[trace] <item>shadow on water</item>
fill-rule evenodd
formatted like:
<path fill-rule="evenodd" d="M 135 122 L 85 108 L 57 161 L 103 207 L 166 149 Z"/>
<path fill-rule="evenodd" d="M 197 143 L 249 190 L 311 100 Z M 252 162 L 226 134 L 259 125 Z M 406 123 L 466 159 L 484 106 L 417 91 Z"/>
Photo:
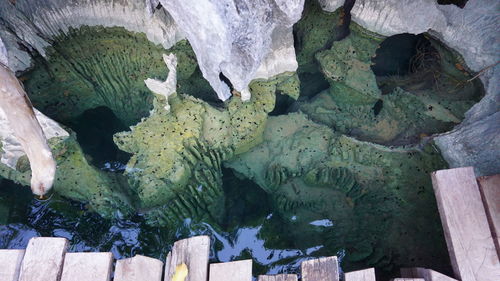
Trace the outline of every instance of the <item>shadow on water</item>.
<path fill-rule="evenodd" d="M 222 225 L 211 225 L 205 222 L 195 222 L 188 218 L 172 229 L 165 227 L 152 227 L 146 224 L 145 219 L 139 215 L 125 219 L 116 213 L 114 219 L 107 220 L 92 212 L 87 211 L 86 205 L 56 196 L 46 202 L 34 199 L 29 188 L 18 185 L 8 180 L 0 180 L 0 248 L 13 249 L 22 249 L 26 247 L 30 238 L 42 236 L 49 237 L 64 237 L 70 241 L 69 252 L 111 251 L 116 259 L 131 257 L 137 254 L 158 258 L 164 260 L 173 243 L 177 240 L 198 235 L 210 235 L 212 242 L 210 257 L 212 262 L 224 262 L 250 258 L 254 260 L 254 274 L 293 272 L 298 273 L 301 262 L 315 255 L 315 252 L 324 247 L 320 244 L 308 245 L 300 245 L 288 235 L 282 218 L 272 213 L 266 193 L 249 180 L 239 180 L 230 170 L 224 169 L 224 188 L 226 192 L 226 215 Z"/>

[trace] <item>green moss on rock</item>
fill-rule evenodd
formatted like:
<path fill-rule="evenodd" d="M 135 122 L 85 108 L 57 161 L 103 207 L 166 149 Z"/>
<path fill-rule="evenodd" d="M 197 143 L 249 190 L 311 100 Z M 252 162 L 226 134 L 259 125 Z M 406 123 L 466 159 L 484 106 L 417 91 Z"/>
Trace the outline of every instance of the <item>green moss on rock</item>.
<path fill-rule="evenodd" d="M 50 139 L 49 144 L 52 150 L 57 164 L 57 168 L 53 188 L 54 192 L 61 196 L 83 202 L 87 202 L 90 209 L 106 217 L 111 217 L 117 210 L 124 214 L 130 213 L 133 209 L 130 199 L 131 195 L 123 185 L 122 180 L 119 175 L 103 172 L 89 165 L 76 139 L 73 132 L 68 138 L 54 138 Z M 12 169 L 4 164 L 0 164 L 0 176 L 11 180 L 22 185 L 29 186 L 30 180 L 31 172 L 27 158 L 23 155 L 17 163 L 17 170 Z"/>
<path fill-rule="evenodd" d="M 355 268 L 356 263 L 384 268 L 395 262 L 401 264 L 410 262 L 408 253 L 431 261 L 444 247 L 430 180 L 429 173 L 434 170 L 445 168 L 446 164 L 436 149 L 430 145 L 422 147 L 391 148 L 367 142 L 360 141 L 338 133 L 325 126 L 313 122 L 300 112 L 284 116 L 270 117 L 264 135 L 264 142 L 245 153 L 237 156 L 226 165 L 245 177 L 252 179 L 272 197 L 275 210 L 293 226 L 291 230 L 297 242 L 320 230 L 307 226 L 312 222 L 328 219 L 334 223 L 334 228 L 324 227 L 323 234 L 328 251 L 346 249 L 347 268 Z M 423 247 L 429 244 L 435 245 L 433 249 Z M 414 251 L 419 247 L 425 248 L 425 251 Z M 412 231 L 410 235 L 400 233 Z M 404 241 L 410 237 L 412 241 Z"/>
<path fill-rule="evenodd" d="M 140 208 L 152 223 L 162 224 L 176 222 L 180 219 L 188 217 L 216 219 L 221 217 L 223 199 L 221 167 L 222 162 L 247 151 L 261 142 L 267 119 L 267 114 L 274 109 L 275 95 L 278 91 L 290 93 L 297 92 L 298 87 L 289 80 L 295 76 L 287 74 L 268 81 L 253 81 L 250 86 L 252 97 L 249 102 L 243 102 L 238 98 L 232 98 L 225 105 L 225 109 L 218 109 L 199 99 L 185 95 L 178 95 L 170 99 L 171 108 L 170 112 L 163 111 L 161 99 L 156 102 L 152 115 L 144 119 L 129 132 L 115 134 L 115 143 L 123 150 L 133 154 L 127 166 L 126 174 L 132 187 L 138 193 Z M 171 211 L 177 208 L 176 212 Z"/>
<path fill-rule="evenodd" d="M 435 56 L 440 59 L 432 65 L 432 70 L 422 69 L 409 76 L 401 77 L 376 77 L 371 68 L 371 60 L 382 40 L 352 22 L 350 35 L 342 40 L 333 42 L 332 48 L 317 53 L 316 58 L 320 64 L 322 72 L 330 84 L 329 88 L 323 91 L 307 102 L 303 102 L 298 108 L 313 120 L 329 126 L 342 133 L 364 140 L 377 143 L 396 145 L 416 143 L 424 136 L 447 131 L 463 119 L 463 115 L 477 100 L 482 90 L 470 83 L 463 84 L 467 77 L 449 65 L 459 60 L 446 49 L 434 42 L 437 50 Z M 433 83 L 436 78 L 434 87 L 420 87 L 426 80 Z"/>

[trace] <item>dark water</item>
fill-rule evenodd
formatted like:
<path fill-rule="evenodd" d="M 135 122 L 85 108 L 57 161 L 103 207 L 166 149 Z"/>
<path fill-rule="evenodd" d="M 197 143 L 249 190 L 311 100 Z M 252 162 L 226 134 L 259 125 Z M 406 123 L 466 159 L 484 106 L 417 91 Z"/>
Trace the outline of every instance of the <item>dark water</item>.
<path fill-rule="evenodd" d="M 316 252 L 324 247 L 321 243 L 303 247 L 303 243 L 286 238 L 283 220 L 272 213 L 266 194 L 249 181 L 241 181 L 235 178 L 229 170 L 224 170 L 224 182 L 227 195 L 226 205 L 227 211 L 223 224 L 216 226 L 201 222 L 195 222 L 187 218 L 174 229 L 152 227 L 146 224 L 144 219 L 139 215 L 129 218 L 123 218 L 117 213 L 112 221 L 104 219 L 94 213 L 87 211 L 85 204 L 74 202 L 55 196 L 46 202 L 34 199 L 29 188 L 18 185 L 5 179 L 0 182 L 0 248 L 17 249 L 26 248 L 30 238 L 39 236 L 64 237 L 70 241 L 70 252 L 96 251 L 111 251 L 116 259 L 129 257 L 140 254 L 164 260 L 174 241 L 197 235 L 209 235 L 212 241 L 211 260 L 222 262 L 250 258 L 254 260 L 254 274 L 292 272 L 298 273 L 301 262 L 314 256 Z M 331 223 L 322 221 L 312 223 L 311 228 L 331 227 Z M 342 256 L 342 252 L 330 254 Z M 238 187 L 228 185 L 239 184 Z"/>

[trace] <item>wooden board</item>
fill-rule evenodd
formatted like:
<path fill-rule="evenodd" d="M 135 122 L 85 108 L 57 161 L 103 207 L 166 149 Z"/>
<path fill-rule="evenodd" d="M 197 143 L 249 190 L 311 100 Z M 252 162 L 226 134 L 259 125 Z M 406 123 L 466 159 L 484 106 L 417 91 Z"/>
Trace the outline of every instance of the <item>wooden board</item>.
<path fill-rule="evenodd" d="M 65 256 L 63 270 L 61 277 L 61 281 L 109 281 L 111 276 L 113 257 L 112 253 L 108 252 L 103 253 L 67 253 Z"/>
<path fill-rule="evenodd" d="M 497 251 L 497 254 L 500 258 L 500 175 L 480 177 L 479 176 L 478 181 L 483 201 L 485 207 L 488 220 Z"/>
<path fill-rule="evenodd" d="M 161 281 L 163 266 L 163 262 L 157 259 L 146 257 L 141 255 L 137 255 L 132 258 L 118 260 L 116 264 L 114 277 L 114 281 L 141 281 L 145 280 L 152 281 Z"/>
<path fill-rule="evenodd" d="M 280 274 L 276 275 L 261 275 L 258 277 L 258 281 L 297 281 L 298 279 L 297 275 L 293 274 Z"/>
<path fill-rule="evenodd" d="M 401 268 L 401 276 L 405 278 L 422 278 L 426 281 L 458 281 L 455 279 L 435 271 L 429 269 L 418 267 L 414 267 L 416 268 Z"/>
<path fill-rule="evenodd" d="M 175 272 L 176 266 L 185 263 L 188 268 L 188 275 L 185 281 L 206 281 L 208 276 L 208 264 L 210 245 L 210 238 L 207 236 L 197 236 L 175 242 L 171 252 L 167 256 L 165 264 L 165 281 L 171 281 L 172 278 Z"/>
<path fill-rule="evenodd" d="M 460 280 L 473 281 L 498 281 L 500 274 L 500 263 L 491 234 L 475 175 L 472 167 L 436 171 L 431 176 L 436 198 L 451 261 L 455 274 Z"/>
<path fill-rule="evenodd" d="M 366 269 L 347 273 L 345 273 L 344 278 L 345 281 L 376 281 L 375 271 L 374 268 L 368 268 L 370 269 Z"/>
<path fill-rule="evenodd" d="M 67 247 L 67 240 L 64 238 L 52 238 L 38 237 L 36 238 L 31 238 L 28 244 L 21 267 L 19 281 L 31 281 L 35 280 L 40 281 L 58 281 L 61 275 L 63 262 Z"/>
<path fill-rule="evenodd" d="M 337 258 L 335 255 L 331 257 L 327 257 L 305 261 L 301 265 L 302 281 L 339 281 L 339 271 Z"/>
<path fill-rule="evenodd" d="M 210 267 L 210 275 L 209 281 L 252 281 L 252 260 L 242 260 L 240 261 L 236 261 L 232 262 L 211 264 Z"/>
<path fill-rule="evenodd" d="M 0 281 L 17 281 L 19 276 L 22 261 L 24 256 L 25 250 L 0 250 Z"/>

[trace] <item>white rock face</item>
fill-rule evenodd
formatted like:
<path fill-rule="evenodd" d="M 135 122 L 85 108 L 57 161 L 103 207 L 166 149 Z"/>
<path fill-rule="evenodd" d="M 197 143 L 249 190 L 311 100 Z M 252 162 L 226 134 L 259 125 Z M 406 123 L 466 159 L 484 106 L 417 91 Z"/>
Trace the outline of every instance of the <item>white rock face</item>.
<path fill-rule="evenodd" d="M 2 40 L 2 38 L 0 38 L 0 63 L 6 66 L 8 65 L 8 62 L 7 51 L 4 44 Z"/>
<path fill-rule="evenodd" d="M 293 42 L 291 34 L 291 26 L 300 19 L 304 0 L 260 0 L 256 1 L 244 0 L 160 0 L 160 2 L 169 13 L 186 36 L 194 50 L 201 70 L 204 76 L 209 82 L 221 100 L 226 100 L 231 96 L 230 89 L 226 83 L 221 80 L 221 73 L 230 81 L 235 90 L 242 92 L 242 99 L 249 99 L 248 85 L 251 80 L 257 77 L 267 78 L 282 72 L 295 71 L 297 66 L 293 50 Z M 288 57 L 281 57 L 284 53 Z"/>
<path fill-rule="evenodd" d="M 343 0 L 318 0 L 319 3 L 322 9 L 329 12 L 333 12 L 343 5 L 345 1 Z"/>
<path fill-rule="evenodd" d="M 170 110 L 170 106 L 168 102 L 168 97 L 176 93 L 177 79 L 177 71 L 176 73 L 177 65 L 177 57 L 172 53 L 168 55 L 163 54 L 163 59 L 169 70 L 167 78 L 164 82 L 149 78 L 144 81 L 149 90 L 156 94 L 165 96 L 166 101 L 165 110 L 168 111 Z"/>
<path fill-rule="evenodd" d="M 132 32 L 144 32 L 149 40 L 166 48 L 170 47 L 184 37 L 168 14 L 162 9 L 155 9 L 155 0 L 16 0 L 14 5 L 9 1 L 0 1 L 0 17 L 4 22 L 0 27 L 0 36 L 5 42 L 8 53 L 10 68 L 14 71 L 24 70 L 30 66 L 31 62 L 28 55 L 25 51 L 18 48 L 18 41 L 22 41 L 26 47 L 34 49 L 42 55 L 45 55 L 45 48 L 50 45 L 50 40 L 56 36 L 66 32 L 71 28 L 77 28 L 84 25 L 91 26 L 101 25 L 107 27 L 120 26 Z"/>

